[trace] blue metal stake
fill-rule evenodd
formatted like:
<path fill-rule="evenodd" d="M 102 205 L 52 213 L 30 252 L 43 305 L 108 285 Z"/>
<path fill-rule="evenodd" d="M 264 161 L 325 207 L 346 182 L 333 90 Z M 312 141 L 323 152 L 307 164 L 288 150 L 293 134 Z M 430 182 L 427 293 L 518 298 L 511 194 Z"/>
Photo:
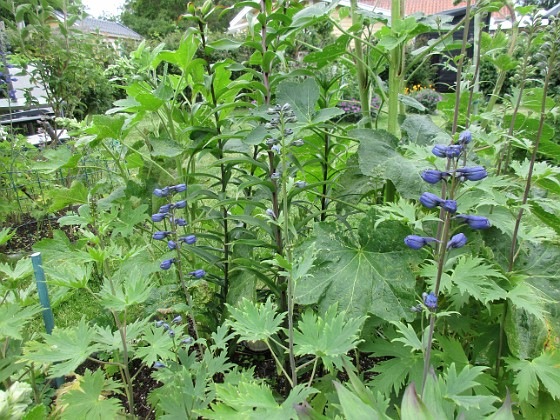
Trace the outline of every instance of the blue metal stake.
<path fill-rule="evenodd" d="M 36 252 L 30 256 L 31 258 L 35 277 L 39 296 L 40 303 L 43 308 L 42 314 L 47 334 L 51 335 L 54 327 L 54 317 L 51 306 L 44 272 L 42 265 L 41 252 Z M 64 379 L 61 376 L 55 379 L 56 386 L 59 387 L 64 383 Z"/>

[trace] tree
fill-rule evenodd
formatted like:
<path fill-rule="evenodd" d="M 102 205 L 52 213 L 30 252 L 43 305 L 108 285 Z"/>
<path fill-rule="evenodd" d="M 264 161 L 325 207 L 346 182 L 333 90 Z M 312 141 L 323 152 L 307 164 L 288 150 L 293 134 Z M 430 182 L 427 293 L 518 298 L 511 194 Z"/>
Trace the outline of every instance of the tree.
<path fill-rule="evenodd" d="M 547 10 L 553 7 L 557 4 L 558 4 L 558 0 L 524 0 L 523 3 L 525 5 L 536 5 L 543 9 Z"/>
<path fill-rule="evenodd" d="M 176 31 L 182 31 L 191 24 L 179 18 L 187 12 L 188 2 L 183 0 L 169 0 L 162 2 L 155 0 L 127 0 L 120 18 L 123 24 L 124 24 L 147 38 L 156 39 L 161 39 L 170 34 Z M 225 31 L 234 12 L 230 12 L 220 17 L 219 11 L 235 4 L 234 0 L 220 0 L 214 2 L 217 9 L 209 23 L 209 27 L 212 32 L 221 32 Z M 199 0 L 194 2 L 195 6 L 199 6 L 204 2 Z"/>

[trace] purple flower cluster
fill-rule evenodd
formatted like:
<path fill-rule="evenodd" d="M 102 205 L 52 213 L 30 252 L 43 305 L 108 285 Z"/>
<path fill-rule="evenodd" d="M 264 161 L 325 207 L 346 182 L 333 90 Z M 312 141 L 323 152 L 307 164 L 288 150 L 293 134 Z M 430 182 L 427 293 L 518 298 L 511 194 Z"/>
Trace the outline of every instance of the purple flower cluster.
<path fill-rule="evenodd" d="M 337 105 L 337 107 L 344 111 L 343 119 L 349 122 L 358 121 L 361 117 L 362 108 L 359 100 L 353 98 L 348 100 L 339 102 Z M 381 100 L 375 95 L 370 102 L 370 110 L 373 116 L 378 112 L 381 105 Z"/>
<path fill-rule="evenodd" d="M 186 226 L 187 222 L 184 218 L 176 217 L 175 212 L 178 209 L 182 209 L 186 207 L 186 200 L 172 201 L 173 197 L 176 193 L 184 192 L 187 188 L 185 184 L 172 185 L 160 189 L 156 188 L 153 192 L 155 196 L 167 199 L 167 203 L 163 205 L 159 208 L 158 213 L 153 214 L 151 218 L 153 222 L 158 223 L 169 219 L 170 230 L 155 231 L 151 237 L 155 240 L 167 240 L 167 247 L 171 250 L 177 250 L 177 257 L 163 260 L 160 265 L 161 270 L 169 270 L 173 264 L 177 263 L 177 259 L 180 258 L 180 249 L 182 244 L 193 245 L 197 242 L 197 237 L 192 234 L 180 237 L 177 233 L 177 228 Z M 189 273 L 190 276 L 199 279 L 207 275 L 204 270 L 200 269 Z"/>
<path fill-rule="evenodd" d="M 451 188 L 444 190 L 450 193 L 442 197 L 429 192 L 422 193 L 419 199 L 423 206 L 429 208 L 439 207 L 450 214 L 455 214 L 457 210 L 457 203 L 453 198 L 455 194 L 455 189 L 461 182 L 482 180 L 488 175 L 486 170 L 483 166 L 463 167 L 458 167 L 460 157 L 466 152 L 466 147 L 472 140 L 472 134 L 468 131 L 463 131 L 458 138 L 458 144 L 445 145 L 439 144 L 433 147 L 432 152 L 435 156 L 447 159 L 447 169 L 443 171 L 429 169 L 422 172 L 421 176 L 423 180 L 431 184 L 435 184 L 441 181 L 446 182 L 452 179 Z M 431 243 L 447 242 L 446 249 L 462 248 L 467 242 L 466 234 L 459 233 L 447 238 L 438 238 L 409 235 L 404 239 L 405 244 L 411 248 L 417 250 Z M 472 229 L 485 229 L 491 227 L 491 223 L 486 217 L 466 214 L 457 214 L 453 219 L 462 221 Z M 437 308 L 437 296 L 432 292 L 423 294 L 424 305 L 432 310 Z"/>

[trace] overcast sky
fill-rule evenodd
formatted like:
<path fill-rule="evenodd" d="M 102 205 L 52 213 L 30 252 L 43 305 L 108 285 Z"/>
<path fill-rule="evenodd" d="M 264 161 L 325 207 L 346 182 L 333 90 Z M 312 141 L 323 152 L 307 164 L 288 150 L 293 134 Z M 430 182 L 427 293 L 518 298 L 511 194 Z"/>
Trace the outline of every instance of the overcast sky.
<path fill-rule="evenodd" d="M 86 11 L 93 17 L 98 17 L 103 15 L 104 13 L 109 16 L 116 15 L 120 15 L 120 9 L 124 4 L 125 0 L 82 0 L 82 2 L 86 8 Z"/>

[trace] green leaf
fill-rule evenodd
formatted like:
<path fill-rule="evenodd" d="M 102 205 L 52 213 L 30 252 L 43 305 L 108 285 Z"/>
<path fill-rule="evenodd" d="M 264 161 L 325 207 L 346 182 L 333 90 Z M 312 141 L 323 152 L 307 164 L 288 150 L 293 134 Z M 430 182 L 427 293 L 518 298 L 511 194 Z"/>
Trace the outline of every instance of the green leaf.
<path fill-rule="evenodd" d="M 387 179 L 391 180 L 397 190 L 403 197 L 417 199 L 426 188 L 425 183 L 420 176 L 421 171 L 425 169 L 425 165 L 420 162 L 406 158 L 396 151 L 398 143 L 398 139 L 384 130 L 357 129 L 349 131 L 349 136 L 356 138 L 361 142 L 358 148 L 359 165 L 362 174 L 368 176 L 380 181 Z"/>
<path fill-rule="evenodd" d="M 166 158 L 170 158 L 180 156 L 184 151 L 183 147 L 182 147 L 177 143 L 172 140 L 168 139 L 153 139 L 150 143 L 152 147 L 151 156 L 155 157 Z"/>
<path fill-rule="evenodd" d="M 158 328 L 152 325 L 146 331 L 143 337 L 143 341 L 147 342 L 148 346 L 138 347 L 136 350 L 136 357 L 142 359 L 145 365 L 152 366 L 157 361 L 173 360 L 175 357 L 175 353 L 173 352 L 174 344 L 172 339 L 164 328 Z"/>
<path fill-rule="evenodd" d="M 105 115 L 95 115 L 92 120 L 92 126 L 85 131 L 90 134 L 95 134 L 97 141 L 108 138 L 118 140 L 123 137 L 123 129 L 126 120 L 126 116 L 122 115 L 111 116 Z"/>
<path fill-rule="evenodd" d="M 244 44 L 241 42 L 230 39 L 225 38 L 212 42 L 207 45 L 212 49 L 220 51 L 228 51 L 237 49 Z"/>
<path fill-rule="evenodd" d="M 60 147 L 56 149 L 49 149 L 43 153 L 43 160 L 37 161 L 32 163 L 31 169 L 42 172 L 47 173 L 51 173 L 63 167 L 69 163 L 73 157 L 72 151 L 65 147 Z M 81 156 L 77 153 L 78 160 Z"/>
<path fill-rule="evenodd" d="M 0 273 L 4 274 L 8 279 L 12 281 L 19 280 L 23 281 L 33 273 L 32 263 L 30 258 L 23 258 L 18 261 L 13 269 L 10 264 L 6 263 L 0 264 Z"/>
<path fill-rule="evenodd" d="M 60 398 L 65 407 L 61 416 L 62 420 L 67 420 L 84 419 L 93 420 L 97 419 L 102 420 L 116 418 L 124 411 L 120 400 L 113 398 L 108 398 L 104 395 L 105 385 L 104 370 L 98 369 L 93 373 L 86 369 L 83 378 L 81 378 L 79 389 L 73 389 L 63 394 Z"/>
<path fill-rule="evenodd" d="M 21 419 L 22 420 L 46 420 L 47 418 L 47 410 L 46 406 L 42 405 L 37 405 L 27 412 Z"/>
<path fill-rule="evenodd" d="M 13 231 L 9 228 L 5 228 L 0 231 L 0 246 L 3 245 L 9 241 L 17 232 L 18 231 L 14 230 Z"/>
<path fill-rule="evenodd" d="M 320 311 L 324 314 L 333 303 L 338 302 L 340 310 L 345 311 L 349 318 L 360 318 L 368 313 L 372 313 L 384 320 L 393 321 L 412 317 L 409 309 L 415 302 L 414 288 L 415 278 L 409 266 L 419 263 L 421 256 L 406 247 L 402 239 L 412 232 L 405 226 L 397 222 L 389 221 L 382 224 L 375 229 L 375 213 L 371 212 L 360 222 L 359 229 L 360 240 L 358 244 L 344 232 L 338 231 L 336 225 L 327 223 L 316 223 L 312 236 L 295 250 L 295 254 L 303 253 L 309 246 L 314 246 L 317 252 L 317 259 L 306 280 L 297 284 L 295 290 L 295 299 L 300 305 L 319 304 Z"/>
<path fill-rule="evenodd" d="M 339 369 L 343 368 L 342 362 L 346 354 L 353 349 L 355 349 L 360 341 L 359 338 L 360 329 L 366 317 L 345 320 L 346 316 L 345 312 L 338 312 L 336 304 L 330 307 L 325 314 L 324 318 L 317 315 L 311 310 L 305 312 L 298 323 L 297 328 L 294 332 L 294 350 L 296 355 L 313 355 L 321 359 L 327 369 L 332 370 L 334 365 Z"/>
<path fill-rule="evenodd" d="M 508 346 L 512 354 L 516 357 L 522 359 L 530 359 L 538 356 L 542 351 L 548 336 L 548 330 L 543 318 L 539 319 L 533 315 L 522 309 L 510 306 L 507 315 L 505 325 L 505 330 Z"/>
<path fill-rule="evenodd" d="M 442 276 L 440 286 L 442 291 L 450 296 L 455 306 L 459 308 L 466 304 L 470 297 L 480 301 L 485 304 L 492 301 L 503 299 L 507 296 L 506 291 L 499 286 L 495 280 L 505 279 L 502 273 L 481 258 L 468 255 L 463 255 L 458 258 L 455 266 L 451 274 L 445 272 Z M 437 268 L 434 263 L 424 266 L 421 270 L 421 275 L 427 278 L 428 283 L 433 287 L 435 280 L 435 272 Z"/>
<path fill-rule="evenodd" d="M 414 381 L 406 388 L 401 404 L 401 420 L 432 420 L 433 417 L 429 410 L 418 396 L 416 391 Z"/>
<path fill-rule="evenodd" d="M 49 212 L 54 212 L 62 209 L 69 205 L 87 204 L 89 191 L 81 181 L 74 181 L 69 189 L 63 188 L 54 188 L 47 193 L 47 196 L 54 201 L 49 208 Z"/>
<path fill-rule="evenodd" d="M 120 235 L 126 238 L 132 235 L 136 226 L 146 221 L 148 217 L 147 212 L 148 206 L 147 204 L 143 204 L 135 208 L 133 208 L 131 203 L 127 201 L 123 209 L 119 213 L 119 217 L 111 223 L 113 229 L 111 235 L 112 239 L 119 235 Z"/>
<path fill-rule="evenodd" d="M 41 307 L 37 305 L 22 307 L 17 303 L 5 302 L 1 305 L 2 311 L 2 315 L 0 318 L 0 339 L 4 340 L 9 338 L 22 340 L 22 331 L 27 323 L 33 320 L 34 315 L 41 311 Z"/>
<path fill-rule="evenodd" d="M 312 124 L 316 124 L 330 120 L 333 118 L 344 114 L 344 110 L 334 107 L 336 108 L 324 108 L 319 110 L 314 114 L 311 122 Z"/>
<path fill-rule="evenodd" d="M 226 305 L 232 317 L 227 322 L 235 331 L 237 335 L 239 335 L 241 340 L 254 341 L 266 340 L 280 330 L 285 313 L 276 313 L 276 307 L 270 298 L 263 304 L 259 303 L 254 303 L 244 298 L 237 307 Z"/>
<path fill-rule="evenodd" d="M 66 328 L 54 328 L 52 335 L 43 334 L 44 343 L 40 343 L 36 341 L 30 341 L 26 343 L 23 359 L 28 361 L 40 363 L 51 364 L 49 371 L 49 378 L 57 377 L 66 375 L 72 372 L 92 354 L 99 349 L 98 345 L 92 343 L 95 337 L 96 333 L 94 329 L 88 326 L 84 318 L 82 318 L 78 325 Z"/>
<path fill-rule="evenodd" d="M 106 280 L 103 284 L 102 288 L 99 294 L 100 299 L 103 306 L 111 310 L 122 311 L 131 306 L 140 304 L 144 302 L 149 298 L 153 288 L 151 280 L 148 276 L 133 275 L 137 273 L 131 273 L 131 275 L 121 281 L 114 279 L 111 281 Z"/>
<path fill-rule="evenodd" d="M 515 372 L 514 382 L 520 401 L 528 401 L 530 396 L 536 396 L 541 384 L 548 393 L 555 399 L 560 398 L 560 354 L 556 352 L 546 352 L 531 361 L 527 360 L 522 360 L 510 357 L 506 358 L 507 369 Z"/>
<path fill-rule="evenodd" d="M 294 112 L 299 122 L 305 123 L 312 123 L 315 112 L 315 108 L 320 94 L 319 87 L 314 79 L 308 79 L 301 83 L 285 81 L 279 84 L 277 92 L 277 103 L 282 104 L 287 103 L 291 105 Z"/>
<path fill-rule="evenodd" d="M 438 137 L 443 137 L 448 138 L 448 135 L 443 130 L 433 123 L 432 119 L 427 115 L 408 115 L 402 124 L 401 129 L 408 142 L 424 146 L 433 144 Z"/>
<path fill-rule="evenodd" d="M 503 404 L 492 416 L 488 417 L 488 420 L 514 420 L 515 418 L 513 414 L 512 407 L 512 403 L 510 393 L 508 388 L 507 392 L 506 397 Z"/>
<path fill-rule="evenodd" d="M 343 414 L 347 420 L 361 420 L 365 418 L 373 420 L 388 418 L 386 416 L 382 416 L 377 410 L 364 402 L 361 399 L 338 382 L 334 381 L 334 383 L 342 409 Z"/>
<path fill-rule="evenodd" d="M 419 340 L 413 327 L 409 324 L 406 325 L 401 322 L 397 322 L 393 321 L 392 323 L 397 329 L 397 331 L 402 335 L 392 340 L 393 343 L 397 341 L 402 342 L 405 347 L 408 346 L 414 351 L 421 351 L 423 347 L 422 342 Z"/>

